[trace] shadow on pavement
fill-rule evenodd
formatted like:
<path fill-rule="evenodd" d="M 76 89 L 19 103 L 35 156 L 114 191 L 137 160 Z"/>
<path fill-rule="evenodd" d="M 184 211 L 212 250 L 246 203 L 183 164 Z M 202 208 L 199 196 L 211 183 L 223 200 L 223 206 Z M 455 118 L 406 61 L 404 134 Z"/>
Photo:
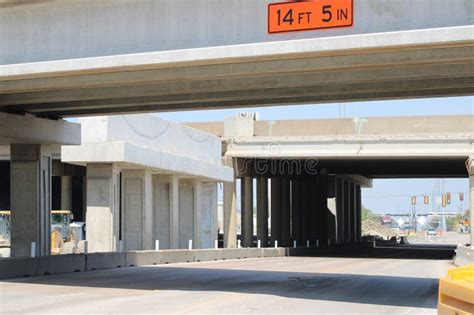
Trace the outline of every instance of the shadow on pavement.
<path fill-rule="evenodd" d="M 6 280 L 6 282 L 97 288 L 139 290 L 175 290 L 192 292 L 196 291 L 217 291 L 273 295 L 287 298 L 306 299 L 395 306 L 433 308 L 437 308 L 437 301 L 438 279 L 392 276 L 382 276 L 330 273 L 307 273 L 279 271 L 263 271 L 239 269 L 225 269 L 221 266 L 214 268 L 203 267 L 199 268 L 183 265 L 159 265 L 75 273 L 22 279 Z"/>

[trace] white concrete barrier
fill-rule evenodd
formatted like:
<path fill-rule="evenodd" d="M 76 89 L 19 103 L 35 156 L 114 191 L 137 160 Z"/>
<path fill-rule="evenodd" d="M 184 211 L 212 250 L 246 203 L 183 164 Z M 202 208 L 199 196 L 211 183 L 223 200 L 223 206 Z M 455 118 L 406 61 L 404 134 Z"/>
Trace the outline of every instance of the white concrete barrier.
<path fill-rule="evenodd" d="M 454 264 L 457 266 L 461 266 L 470 265 L 474 264 L 474 248 L 467 246 L 462 245 L 458 245 L 457 249 L 456 250 L 456 254 L 454 260 Z"/>
<path fill-rule="evenodd" d="M 93 253 L 86 255 L 86 270 L 95 270 L 108 269 L 124 267 L 126 266 L 125 253 L 113 252 L 108 253 Z"/>
<path fill-rule="evenodd" d="M 86 256 L 83 254 L 69 254 L 67 255 L 45 256 L 41 256 L 37 257 L 39 262 L 38 267 L 37 275 L 40 276 L 42 275 L 57 274 L 74 272 L 85 271 L 86 269 Z"/>

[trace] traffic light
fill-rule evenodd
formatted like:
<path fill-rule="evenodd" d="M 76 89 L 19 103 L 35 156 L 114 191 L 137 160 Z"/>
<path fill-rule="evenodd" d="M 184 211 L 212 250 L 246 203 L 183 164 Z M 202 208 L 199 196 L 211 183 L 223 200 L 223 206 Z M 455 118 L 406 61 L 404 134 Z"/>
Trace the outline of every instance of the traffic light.
<path fill-rule="evenodd" d="M 412 205 L 416 205 L 416 196 L 412 196 L 411 199 L 411 203 Z"/>
<path fill-rule="evenodd" d="M 447 204 L 451 204 L 451 194 L 449 191 L 447 194 Z"/>
<path fill-rule="evenodd" d="M 429 204 L 429 197 L 428 196 L 424 196 L 424 203 L 425 205 Z"/>
<path fill-rule="evenodd" d="M 447 203 L 447 197 L 446 193 L 443 193 L 442 196 L 442 207 L 446 207 Z"/>
<path fill-rule="evenodd" d="M 459 194 L 459 199 L 460 201 L 464 201 L 464 194 L 465 193 L 461 192 Z"/>

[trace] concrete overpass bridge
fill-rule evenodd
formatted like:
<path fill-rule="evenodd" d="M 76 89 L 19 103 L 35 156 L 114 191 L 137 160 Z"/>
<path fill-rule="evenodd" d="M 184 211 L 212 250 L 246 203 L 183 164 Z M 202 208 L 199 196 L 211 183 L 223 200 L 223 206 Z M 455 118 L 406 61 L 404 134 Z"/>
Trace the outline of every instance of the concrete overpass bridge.
<path fill-rule="evenodd" d="M 472 0 L 441 1 L 408 1 L 372 0 L 354 1 L 353 27 L 282 34 L 269 34 L 267 27 L 267 0 L 249 1 L 244 0 L 179 2 L 178 1 L 96 1 L 92 4 L 74 0 L 65 5 L 59 1 L 29 2 L 4 1 L 0 14 L 0 35 L 3 45 L 0 55 L 0 112 L 24 113 L 53 118 L 100 114 L 279 105 L 284 104 L 318 103 L 447 96 L 472 95 L 474 90 L 474 65 Z"/>
<path fill-rule="evenodd" d="M 373 178 L 399 178 L 434 177 L 457 178 L 469 176 L 468 159 L 474 155 L 474 116 L 375 117 L 371 118 L 258 121 L 251 117 L 230 117 L 223 122 L 191 123 L 187 125 L 221 136 L 225 143 L 225 157 L 233 165 L 241 187 L 241 221 L 243 243 L 251 247 L 253 232 L 253 206 L 255 198 L 257 206 L 257 238 L 267 243 L 268 223 L 266 219 L 269 203 L 271 210 L 271 229 L 272 240 L 289 247 L 292 240 L 300 244 L 310 242 L 350 244 L 361 240 L 361 187 L 371 187 Z M 227 196 L 224 202 L 224 231 L 232 231 L 235 220 L 235 205 L 238 201 L 233 194 L 235 183 L 227 183 Z M 226 235 L 227 246 L 232 246 L 236 235 Z M 255 184 L 257 196 L 252 195 Z"/>
<path fill-rule="evenodd" d="M 43 197 L 47 197 L 52 155 L 47 146 L 51 144 L 81 144 L 79 126 L 59 120 L 66 117 L 123 113 L 295 104 L 470 95 L 474 93 L 474 33 L 473 4 L 471 0 L 431 1 L 354 0 L 353 27 L 269 35 L 267 27 L 267 0 L 185 1 L 78 1 L 16 1 L 2 0 L 0 9 L 0 144 L 11 144 L 12 162 L 19 171 L 12 175 L 12 187 L 23 187 L 13 194 L 25 212 L 44 219 L 48 206 Z M 331 145 L 326 139 L 307 138 L 302 144 L 310 150 L 291 153 L 290 143 L 295 139 L 281 140 L 280 151 L 267 157 L 307 159 L 312 150 L 322 147 L 340 155 L 324 168 L 338 172 L 362 174 L 366 176 L 390 176 L 388 169 L 377 175 L 371 156 L 389 150 L 401 161 L 397 167 L 410 175 L 424 176 L 436 172 L 438 176 L 461 175 L 461 164 L 469 154 L 469 139 L 458 135 L 453 139 L 434 138 L 429 140 L 417 138 L 402 142 L 405 147 L 398 147 L 400 139 L 382 144 L 373 139 L 344 134 L 350 146 Z M 245 142 L 235 142 L 227 148 L 230 163 L 265 158 L 264 151 L 249 156 L 248 152 L 260 146 L 250 138 Z M 341 185 L 345 187 L 347 206 L 355 211 L 361 183 L 352 178 L 341 178 Z M 235 203 L 235 187 L 226 184 L 226 205 Z M 347 157 L 359 150 L 363 157 L 347 168 Z M 330 173 L 305 186 L 324 187 Z M 311 202 L 324 208 L 325 192 Z M 288 197 L 288 177 L 278 187 Z M 228 230 L 227 246 L 235 246 L 232 230 Z M 450 151 L 434 150 L 441 145 L 448 145 Z M 432 167 L 428 169 L 419 160 L 420 155 Z M 227 216 L 227 227 L 233 226 L 233 216 Z M 346 232 L 354 241 L 360 234 Z M 32 200 L 34 207 L 23 204 L 23 200 Z M 25 187 L 25 178 L 35 178 Z M 287 226 L 282 234 L 287 242 Z M 393 167 L 391 176 L 400 175 Z M 411 163 L 420 167 L 408 168 Z M 251 176 L 245 173 L 245 182 Z M 409 148 L 410 154 L 402 153 Z"/>

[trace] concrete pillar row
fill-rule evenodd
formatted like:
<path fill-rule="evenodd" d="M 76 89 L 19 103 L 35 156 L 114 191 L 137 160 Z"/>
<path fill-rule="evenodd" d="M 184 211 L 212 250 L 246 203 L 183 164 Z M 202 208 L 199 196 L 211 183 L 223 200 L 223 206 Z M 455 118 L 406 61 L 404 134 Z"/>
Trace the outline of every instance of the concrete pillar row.
<path fill-rule="evenodd" d="M 280 245 L 282 240 L 281 221 L 282 206 L 281 201 L 281 179 L 274 176 L 271 180 L 271 235 L 272 245 L 276 240 Z"/>
<path fill-rule="evenodd" d="M 281 233 L 282 237 L 281 242 L 281 246 L 288 247 L 291 245 L 291 221 L 290 223 L 291 217 L 291 205 L 290 200 L 291 192 L 290 179 L 285 177 L 284 176 L 281 180 Z"/>
<path fill-rule="evenodd" d="M 257 180 L 257 240 L 261 240 L 261 246 L 264 247 L 268 246 L 268 185 L 268 179 L 264 177 L 259 177 Z"/>
<path fill-rule="evenodd" d="M 244 176 L 241 181 L 241 231 L 242 247 L 253 247 L 253 178 L 249 176 Z"/>
<path fill-rule="evenodd" d="M 237 244 L 236 230 L 237 224 L 236 197 L 236 179 L 234 174 L 234 182 L 224 182 L 224 220 L 223 224 L 224 234 L 224 248 L 235 248 Z M 231 158 L 224 158 L 224 164 L 230 167 L 234 167 L 233 162 Z"/>
<path fill-rule="evenodd" d="M 68 210 L 72 211 L 72 176 L 61 176 L 61 210 Z"/>
<path fill-rule="evenodd" d="M 50 222 L 51 200 L 51 150 L 49 146 L 37 144 L 12 144 L 10 148 L 11 152 L 10 186 L 11 220 L 11 257 L 31 256 L 32 247 L 31 243 L 35 242 L 35 255 L 45 256 L 50 254 Z"/>

